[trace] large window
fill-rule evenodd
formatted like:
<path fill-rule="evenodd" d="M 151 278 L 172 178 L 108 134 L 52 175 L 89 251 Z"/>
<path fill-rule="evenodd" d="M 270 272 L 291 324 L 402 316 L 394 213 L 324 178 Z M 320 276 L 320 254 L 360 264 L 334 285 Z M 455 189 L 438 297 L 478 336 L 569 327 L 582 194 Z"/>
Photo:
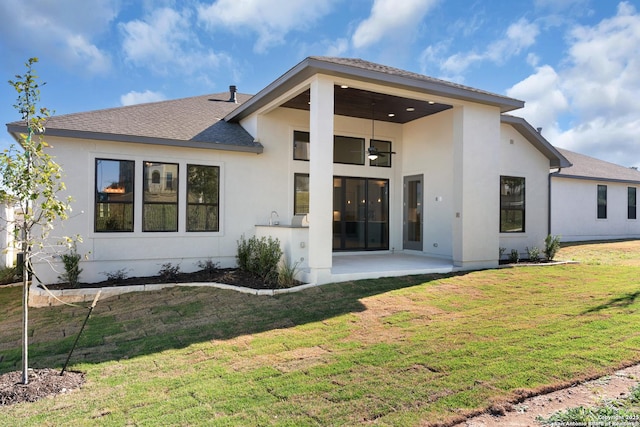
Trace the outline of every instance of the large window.
<path fill-rule="evenodd" d="M 294 131 L 293 140 L 293 160 L 309 160 L 310 138 L 309 132 L 299 131 Z"/>
<path fill-rule="evenodd" d="M 309 174 L 294 174 L 294 215 L 303 215 L 309 213 Z"/>
<path fill-rule="evenodd" d="M 103 159 L 96 159 L 95 175 L 95 211 L 94 228 L 96 232 L 132 232 L 134 225 L 133 219 L 134 185 L 134 161 Z"/>
<path fill-rule="evenodd" d="M 365 142 L 364 138 L 360 138 L 340 136 L 334 136 L 334 163 L 364 165 Z"/>
<path fill-rule="evenodd" d="M 597 219 L 607 219 L 607 185 L 597 185 Z"/>
<path fill-rule="evenodd" d="M 178 187 L 177 183 L 178 169 L 178 165 L 173 163 L 145 162 L 144 167 L 143 216 L 142 226 L 144 231 L 150 232 L 155 231 L 165 231 L 172 232 L 178 230 Z"/>
<path fill-rule="evenodd" d="M 636 219 L 636 187 L 628 187 L 628 219 Z"/>
<path fill-rule="evenodd" d="M 504 233 L 517 232 L 525 232 L 525 178 L 505 176 L 500 176 L 500 232 Z"/>
<path fill-rule="evenodd" d="M 187 231 L 219 231 L 219 167 L 215 166 L 187 165 Z"/>
<path fill-rule="evenodd" d="M 374 139 L 370 141 L 370 146 L 375 149 L 375 153 L 377 154 L 377 158 L 370 160 L 370 166 L 385 167 L 391 167 L 392 148 L 390 141 L 378 140 Z"/>
<path fill-rule="evenodd" d="M 346 177 L 334 177 L 333 222 L 333 251 L 350 250 L 387 250 L 389 246 L 389 180 L 385 179 Z"/>

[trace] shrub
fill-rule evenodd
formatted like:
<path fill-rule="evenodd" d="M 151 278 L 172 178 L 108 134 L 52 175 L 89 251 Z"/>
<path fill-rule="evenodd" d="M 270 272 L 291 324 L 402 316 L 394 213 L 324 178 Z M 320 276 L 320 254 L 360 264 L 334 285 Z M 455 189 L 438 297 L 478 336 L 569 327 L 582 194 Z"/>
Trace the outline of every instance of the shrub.
<path fill-rule="evenodd" d="M 19 274 L 19 267 L 6 267 L 4 268 L 0 268 L 0 283 L 1 285 L 13 283 L 20 281 Z"/>
<path fill-rule="evenodd" d="M 208 276 L 212 276 L 217 270 L 219 268 L 219 264 L 215 262 L 214 262 L 210 259 L 209 259 L 202 261 L 198 261 L 196 264 L 198 268 L 205 272 Z"/>
<path fill-rule="evenodd" d="M 505 251 L 506 251 L 506 248 L 504 247 L 499 247 L 499 260 L 501 260 Z"/>
<path fill-rule="evenodd" d="M 118 283 L 122 283 L 128 276 L 128 270 L 124 268 L 111 272 L 103 272 L 100 274 L 104 274 L 107 278 L 107 280 L 111 282 L 116 284 Z"/>
<path fill-rule="evenodd" d="M 509 261 L 512 263 L 518 263 L 520 258 L 519 255 L 519 253 L 517 249 L 512 249 L 509 256 Z"/>
<path fill-rule="evenodd" d="M 545 239 L 545 248 L 544 252 L 547 260 L 552 261 L 560 247 L 560 236 L 556 236 L 548 235 Z"/>
<path fill-rule="evenodd" d="M 70 252 L 62 255 L 61 256 L 65 272 L 58 277 L 59 279 L 73 287 L 77 287 L 79 284 L 79 279 L 80 275 L 83 270 L 79 266 L 81 255 L 77 253 L 75 244 L 72 244 Z"/>
<path fill-rule="evenodd" d="M 242 236 L 238 243 L 237 256 L 237 260 L 239 268 L 258 277 L 268 283 L 276 283 L 278 278 L 278 264 L 282 256 L 282 252 L 279 240 L 277 239 L 263 237 L 259 239 L 254 236 L 247 240 Z"/>
<path fill-rule="evenodd" d="M 297 284 L 296 276 L 298 272 L 297 267 L 299 262 L 296 262 L 292 265 L 287 262 L 283 260 L 279 267 L 278 272 L 278 285 L 281 287 L 291 287 Z"/>
<path fill-rule="evenodd" d="M 170 263 L 163 263 L 158 273 L 161 278 L 166 281 L 176 281 L 177 277 L 180 272 L 180 266 L 175 264 L 175 266 Z"/>
<path fill-rule="evenodd" d="M 532 262 L 536 263 L 540 262 L 540 251 L 537 247 L 533 246 L 532 248 L 527 247 L 526 249 L 528 256 L 529 261 Z"/>

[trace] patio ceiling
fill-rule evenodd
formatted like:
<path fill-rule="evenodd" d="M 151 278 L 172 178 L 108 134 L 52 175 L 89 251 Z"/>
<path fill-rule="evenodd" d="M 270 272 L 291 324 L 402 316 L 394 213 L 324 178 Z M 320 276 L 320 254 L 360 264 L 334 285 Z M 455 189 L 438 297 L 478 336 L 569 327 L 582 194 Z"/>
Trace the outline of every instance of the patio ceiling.
<path fill-rule="evenodd" d="M 347 87 L 343 88 L 335 84 L 334 89 L 334 113 L 337 115 L 367 119 L 373 118 L 377 121 L 383 121 L 403 124 L 419 118 L 438 113 L 453 108 L 450 105 L 418 100 Z M 283 104 L 282 107 L 306 110 L 310 110 L 310 91 L 306 90 Z"/>

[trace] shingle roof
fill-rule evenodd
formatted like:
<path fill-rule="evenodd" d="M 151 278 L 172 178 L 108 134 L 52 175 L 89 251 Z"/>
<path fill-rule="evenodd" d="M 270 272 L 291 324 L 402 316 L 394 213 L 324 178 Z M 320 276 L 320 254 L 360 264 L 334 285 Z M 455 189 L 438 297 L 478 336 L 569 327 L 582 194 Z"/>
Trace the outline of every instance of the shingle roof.
<path fill-rule="evenodd" d="M 385 86 L 460 100 L 481 103 L 498 107 L 502 113 L 524 107 L 523 101 L 462 85 L 399 69 L 359 59 L 311 56 L 306 58 L 281 76 L 254 96 L 251 100 L 229 114 L 224 118 L 229 121 L 238 121 L 274 101 L 316 74 L 330 75 L 339 78 L 353 79 Z"/>
<path fill-rule="evenodd" d="M 640 171 L 601 160 L 564 149 L 557 148 L 557 150 L 573 164 L 571 167 L 562 169 L 558 172 L 553 173 L 552 176 L 581 179 L 594 180 L 601 180 L 619 182 L 640 183 Z"/>
<path fill-rule="evenodd" d="M 516 99 L 501 95 L 479 89 L 440 79 L 421 74 L 400 69 L 356 58 L 327 57 L 317 56 L 311 56 L 310 58 L 320 61 L 342 65 L 375 72 L 382 73 L 392 76 L 397 76 L 423 82 L 432 83 L 448 87 L 504 99 L 506 101 L 513 101 Z"/>
<path fill-rule="evenodd" d="M 262 152 L 262 145 L 254 141 L 253 137 L 237 123 L 229 123 L 223 120 L 225 116 L 251 97 L 251 95 L 237 94 L 237 103 L 229 102 L 229 92 L 221 93 L 100 110 L 54 116 L 47 121 L 46 135 L 146 143 L 153 143 L 208 148 L 229 149 L 243 151 Z M 21 122 L 15 122 L 7 125 L 9 132 L 18 132 L 25 129 Z"/>

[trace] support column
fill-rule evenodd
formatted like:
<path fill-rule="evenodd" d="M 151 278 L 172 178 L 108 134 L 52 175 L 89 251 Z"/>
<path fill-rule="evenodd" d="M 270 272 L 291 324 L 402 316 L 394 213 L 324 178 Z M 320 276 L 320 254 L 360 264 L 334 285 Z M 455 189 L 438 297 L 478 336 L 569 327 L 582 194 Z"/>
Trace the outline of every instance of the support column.
<path fill-rule="evenodd" d="M 453 192 L 454 196 L 453 241 L 453 264 L 467 269 L 493 267 L 498 264 L 499 228 L 500 114 L 495 108 L 488 107 L 464 106 L 455 108 L 453 137 L 454 179 Z"/>
<path fill-rule="evenodd" d="M 332 226 L 333 192 L 333 146 L 334 124 L 334 83 L 331 78 L 317 74 L 311 83 L 310 92 L 310 133 L 309 220 L 309 263 L 311 280 L 319 284 L 329 282 L 331 278 L 333 233 Z"/>

